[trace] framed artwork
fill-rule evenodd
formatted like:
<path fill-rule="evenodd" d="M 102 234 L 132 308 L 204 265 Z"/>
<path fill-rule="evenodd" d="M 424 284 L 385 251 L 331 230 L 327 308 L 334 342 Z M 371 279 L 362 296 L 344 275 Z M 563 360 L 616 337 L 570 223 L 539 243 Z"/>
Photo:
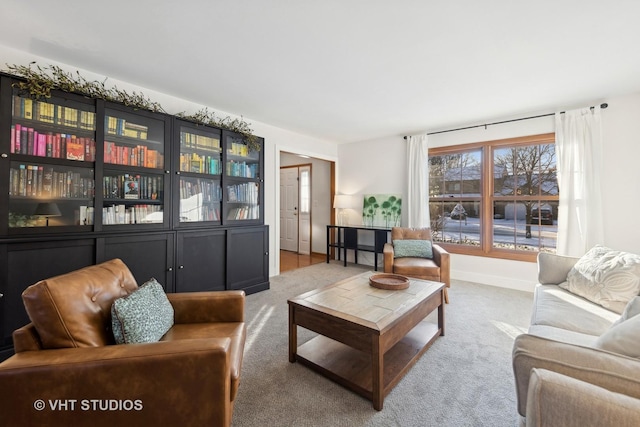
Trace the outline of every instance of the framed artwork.
<path fill-rule="evenodd" d="M 362 221 L 363 225 L 374 227 L 383 227 L 387 228 L 396 226 L 400 226 L 401 218 L 401 203 L 402 205 L 401 195 L 395 194 L 374 194 L 370 195 L 364 195 Z"/>

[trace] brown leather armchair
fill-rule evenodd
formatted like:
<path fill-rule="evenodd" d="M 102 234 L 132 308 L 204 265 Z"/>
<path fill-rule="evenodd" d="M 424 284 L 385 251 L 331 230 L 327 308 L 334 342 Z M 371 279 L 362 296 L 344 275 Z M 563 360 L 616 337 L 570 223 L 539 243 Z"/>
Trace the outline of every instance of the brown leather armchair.
<path fill-rule="evenodd" d="M 244 291 L 237 291 L 166 294 L 174 310 L 174 325 L 159 342 L 115 345 L 111 329 L 111 305 L 116 298 L 130 293 L 138 287 L 130 271 L 120 259 L 110 261 L 39 282 L 26 290 L 23 295 L 31 323 L 15 331 L 13 337 L 16 354 L 0 364 L 0 412 L 3 425 L 81 425 L 102 426 L 125 425 L 193 425 L 229 426 L 240 378 L 246 332 L 244 320 Z"/>
<path fill-rule="evenodd" d="M 433 254 L 433 259 L 413 257 L 394 258 L 394 240 L 432 240 L 431 232 L 429 228 L 414 228 L 392 227 L 391 236 L 392 243 L 386 243 L 383 250 L 384 264 L 384 272 L 397 274 L 427 280 L 441 282 L 446 284 L 444 291 L 445 302 L 449 304 L 448 291 L 450 284 L 450 257 L 448 252 L 438 245 L 432 244 Z"/>

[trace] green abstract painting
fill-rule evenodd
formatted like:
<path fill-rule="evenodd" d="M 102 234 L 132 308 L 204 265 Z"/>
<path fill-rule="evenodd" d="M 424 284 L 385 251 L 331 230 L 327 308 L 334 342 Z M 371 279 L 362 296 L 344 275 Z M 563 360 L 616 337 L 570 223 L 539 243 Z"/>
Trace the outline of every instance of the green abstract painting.
<path fill-rule="evenodd" d="M 388 227 L 400 226 L 401 218 L 401 207 L 402 201 L 400 195 L 386 194 L 379 194 L 375 195 L 364 195 L 362 221 L 364 226 L 379 227 Z"/>

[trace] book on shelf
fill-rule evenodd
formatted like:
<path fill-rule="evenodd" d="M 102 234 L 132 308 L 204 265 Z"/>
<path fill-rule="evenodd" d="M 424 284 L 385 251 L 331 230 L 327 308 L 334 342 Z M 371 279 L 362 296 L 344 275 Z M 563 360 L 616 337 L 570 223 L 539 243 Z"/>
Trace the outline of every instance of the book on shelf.
<path fill-rule="evenodd" d="M 220 142 L 219 138 L 208 136 L 196 134 L 182 130 L 180 133 L 180 143 L 182 148 L 195 150 L 214 151 L 220 151 Z"/>
<path fill-rule="evenodd" d="M 129 137 L 130 138 L 141 139 L 146 140 L 148 137 L 148 126 L 129 122 L 121 118 L 110 116 L 105 116 L 105 129 L 107 134 Z"/>
<path fill-rule="evenodd" d="M 93 138 L 76 136 L 75 134 L 68 134 L 54 133 L 50 131 L 44 132 L 40 132 L 36 129 L 18 124 L 11 126 L 11 153 L 54 158 L 63 158 L 84 161 L 95 161 L 95 142 Z"/>
<path fill-rule="evenodd" d="M 27 98 L 23 98 L 24 100 L 23 114 L 22 117 L 26 119 L 32 119 L 33 115 L 33 111 L 32 110 L 33 106 L 33 102 L 31 99 Z"/>
<path fill-rule="evenodd" d="M 227 215 L 227 220 L 236 220 L 259 219 L 259 211 L 257 206 L 242 206 L 244 207 L 235 208 L 230 210 Z"/>
<path fill-rule="evenodd" d="M 32 165 L 27 165 L 26 174 L 26 182 L 25 195 L 30 196 L 32 195 L 33 177 L 33 170 Z"/>
<path fill-rule="evenodd" d="M 27 139 L 26 152 L 23 154 L 33 154 L 34 152 L 34 129 L 32 128 L 27 128 Z"/>
<path fill-rule="evenodd" d="M 237 186 L 228 186 L 227 189 L 227 201 L 230 202 L 234 202 L 238 201 Z"/>
<path fill-rule="evenodd" d="M 36 166 L 36 177 L 35 179 L 36 191 L 32 194 L 37 197 L 41 197 L 43 195 L 44 179 L 44 167 L 42 166 Z"/>
<path fill-rule="evenodd" d="M 74 212 L 76 219 L 76 225 L 93 225 L 93 214 L 94 210 L 93 206 L 80 206 L 79 209 Z"/>
<path fill-rule="evenodd" d="M 228 145 L 228 150 L 227 148 L 228 153 L 233 155 L 246 157 L 249 153 L 248 151 L 248 147 L 246 144 L 233 142 Z"/>
<path fill-rule="evenodd" d="M 70 160 L 74 160 L 83 161 L 85 160 L 85 148 L 82 139 L 77 138 L 75 135 L 71 135 L 67 140 L 66 149 L 66 158 Z"/>
<path fill-rule="evenodd" d="M 78 128 L 85 130 L 95 130 L 96 114 L 95 112 L 73 108 L 41 101 L 35 101 L 29 98 L 16 95 L 13 96 L 13 117 L 15 118 Z"/>
<path fill-rule="evenodd" d="M 143 145 L 131 146 L 120 145 L 110 141 L 104 141 L 104 161 L 105 163 L 154 168 L 161 168 L 163 165 L 164 157 L 159 151 L 151 149 Z"/>
<path fill-rule="evenodd" d="M 104 225 L 129 224 L 158 223 L 163 223 L 163 212 L 161 206 L 153 205 L 140 205 L 128 206 L 120 204 L 121 205 L 112 205 L 103 207 L 102 212 Z"/>
<path fill-rule="evenodd" d="M 148 127 L 146 126 L 133 123 L 125 121 L 123 125 L 123 135 L 129 137 L 139 139 L 147 139 L 148 133 Z"/>
<path fill-rule="evenodd" d="M 48 197 L 52 196 L 53 174 L 53 167 L 48 166 L 44 168 L 43 173 L 43 196 Z"/>
<path fill-rule="evenodd" d="M 86 206 L 80 206 L 79 209 L 79 216 L 78 225 L 87 225 L 89 224 L 88 217 L 88 207 Z"/>
<path fill-rule="evenodd" d="M 140 179 L 138 175 L 124 174 L 124 186 L 123 184 L 124 191 L 124 199 L 140 199 L 139 184 L 139 179 Z"/>
<path fill-rule="evenodd" d="M 55 197 L 58 198 L 82 198 L 93 197 L 94 190 L 93 179 L 89 177 L 83 177 L 79 171 L 75 170 L 68 170 L 64 171 L 56 170 L 51 166 L 45 165 L 21 164 L 16 167 L 12 167 L 10 171 L 10 186 L 9 191 L 12 196 L 19 196 L 45 198 Z"/>

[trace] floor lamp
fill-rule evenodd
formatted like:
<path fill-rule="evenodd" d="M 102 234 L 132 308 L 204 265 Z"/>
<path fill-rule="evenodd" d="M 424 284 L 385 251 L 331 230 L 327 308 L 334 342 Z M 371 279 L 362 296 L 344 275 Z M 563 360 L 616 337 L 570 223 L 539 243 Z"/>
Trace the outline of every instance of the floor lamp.
<path fill-rule="evenodd" d="M 347 226 L 349 221 L 348 220 L 348 214 L 345 210 L 351 208 L 351 196 L 347 195 L 334 195 L 334 208 L 339 210 L 338 215 L 338 225 L 343 226 Z"/>

